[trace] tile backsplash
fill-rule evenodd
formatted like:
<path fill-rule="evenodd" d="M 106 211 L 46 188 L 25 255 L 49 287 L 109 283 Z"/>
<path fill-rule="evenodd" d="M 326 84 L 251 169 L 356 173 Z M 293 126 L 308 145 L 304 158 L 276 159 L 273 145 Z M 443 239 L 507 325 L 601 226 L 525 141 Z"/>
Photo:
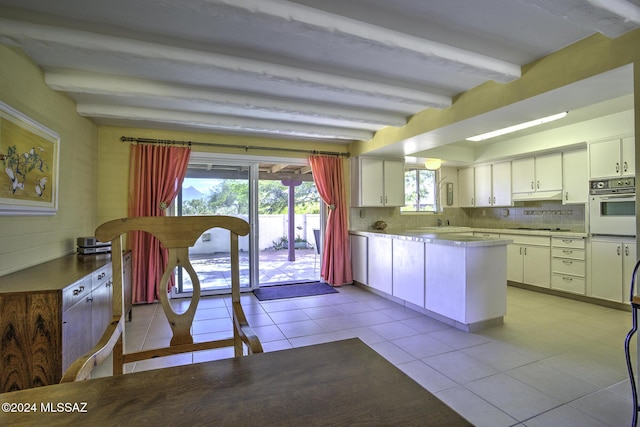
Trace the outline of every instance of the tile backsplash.
<path fill-rule="evenodd" d="M 399 208 L 350 208 L 350 228 L 356 230 L 371 230 L 374 222 L 381 220 L 387 223 L 389 229 L 408 229 L 417 227 L 436 226 L 439 218 L 442 223 L 457 226 L 466 226 L 480 228 L 516 228 L 520 227 L 561 229 L 579 232 L 585 232 L 585 205 L 564 205 L 559 201 L 534 201 L 519 203 L 519 206 L 500 208 L 444 208 L 443 212 L 435 214 L 401 214 Z"/>

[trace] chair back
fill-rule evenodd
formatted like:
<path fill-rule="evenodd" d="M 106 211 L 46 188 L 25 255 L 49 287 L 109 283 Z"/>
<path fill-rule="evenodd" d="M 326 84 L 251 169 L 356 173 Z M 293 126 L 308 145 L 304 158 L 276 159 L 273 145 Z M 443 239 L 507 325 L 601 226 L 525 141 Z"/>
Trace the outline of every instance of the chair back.
<path fill-rule="evenodd" d="M 96 240 L 112 243 L 113 292 L 112 306 L 113 313 L 112 320 L 102 338 L 94 348 L 71 365 L 63 377 L 62 382 L 73 381 L 88 378 L 92 369 L 113 353 L 113 374 L 122 374 L 124 364 L 157 357 L 196 351 L 232 346 L 236 357 L 244 355 L 244 343 L 248 354 L 262 352 L 261 343 L 248 324 L 240 302 L 239 257 L 238 237 L 249 234 L 250 227 L 247 222 L 239 218 L 228 216 L 191 216 L 189 217 L 141 217 L 123 218 L 107 222 L 98 227 L 95 233 Z M 122 235 L 134 231 L 145 231 L 157 238 L 168 251 L 168 262 L 160 282 L 160 301 L 173 334 L 168 347 L 127 353 L 124 347 L 124 312 L 123 289 Z M 200 281 L 189 259 L 189 248 L 194 246 L 203 232 L 214 228 L 221 228 L 229 231 L 230 263 L 233 335 L 227 338 L 194 343 L 191 329 L 201 295 Z M 166 291 L 169 281 L 177 267 L 181 267 L 188 273 L 193 285 L 193 293 L 187 310 L 178 314 L 171 305 Z"/>

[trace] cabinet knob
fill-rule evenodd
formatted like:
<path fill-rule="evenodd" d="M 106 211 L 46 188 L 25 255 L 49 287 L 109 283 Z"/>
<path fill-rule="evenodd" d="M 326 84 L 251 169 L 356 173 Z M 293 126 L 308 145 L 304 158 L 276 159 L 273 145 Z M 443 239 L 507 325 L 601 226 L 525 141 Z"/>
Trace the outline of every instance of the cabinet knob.
<path fill-rule="evenodd" d="M 625 256 L 629 256 L 629 246 L 627 245 L 625 245 L 624 252 L 625 252 Z"/>
<path fill-rule="evenodd" d="M 617 245 L 616 250 L 618 256 L 621 255 L 621 249 L 620 245 Z"/>
<path fill-rule="evenodd" d="M 534 181 L 531 181 L 531 188 L 533 191 L 534 187 Z"/>
<path fill-rule="evenodd" d="M 620 166 L 619 162 L 616 162 L 616 173 L 619 173 L 620 171 Z"/>
<path fill-rule="evenodd" d="M 626 172 L 627 172 L 628 168 L 628 163 L 625 161 L 623 164 L 623 171 Z"/>
<path fill-rule="evenodd" d="M 535 183 L 537 183 L 537 189 L 541 188 L 540 187 L 540 185 L 539 180 Z"/>

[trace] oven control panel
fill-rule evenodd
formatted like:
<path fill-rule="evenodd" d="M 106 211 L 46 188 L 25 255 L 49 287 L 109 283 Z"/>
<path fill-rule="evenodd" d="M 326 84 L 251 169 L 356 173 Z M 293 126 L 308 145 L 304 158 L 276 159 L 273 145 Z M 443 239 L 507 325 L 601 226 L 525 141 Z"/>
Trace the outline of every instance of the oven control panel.
<path fill-rule="evenodd" d="M 620 193 L 635 193 L 635 178 L 624 177 L 626 178 L 618 178 L 599 180 L 594 180 L 590 181 L 590 193 L 593 194 Z"/>

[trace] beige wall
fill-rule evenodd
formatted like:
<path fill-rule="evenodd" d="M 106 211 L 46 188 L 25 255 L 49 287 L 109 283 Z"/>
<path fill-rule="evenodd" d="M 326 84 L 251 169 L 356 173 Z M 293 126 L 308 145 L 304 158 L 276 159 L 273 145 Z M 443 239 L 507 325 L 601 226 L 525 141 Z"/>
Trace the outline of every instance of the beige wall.
<path fill-rule="evenodd" d="M 42 71 L 23 52 L 0 45 L 0 100 L 60 135 L 59 209 L 55 216 L 0 216 L 0 276 L 5 274 L 61 256 L 74 251 L 77 237 L 92 235 L 96 225 L 97 196 L 96 191 L 97 169 L 97 127 L 90 121 L 78 115 L 73 101 L 65 95 L 53 91 L 45 85 Z"/>

